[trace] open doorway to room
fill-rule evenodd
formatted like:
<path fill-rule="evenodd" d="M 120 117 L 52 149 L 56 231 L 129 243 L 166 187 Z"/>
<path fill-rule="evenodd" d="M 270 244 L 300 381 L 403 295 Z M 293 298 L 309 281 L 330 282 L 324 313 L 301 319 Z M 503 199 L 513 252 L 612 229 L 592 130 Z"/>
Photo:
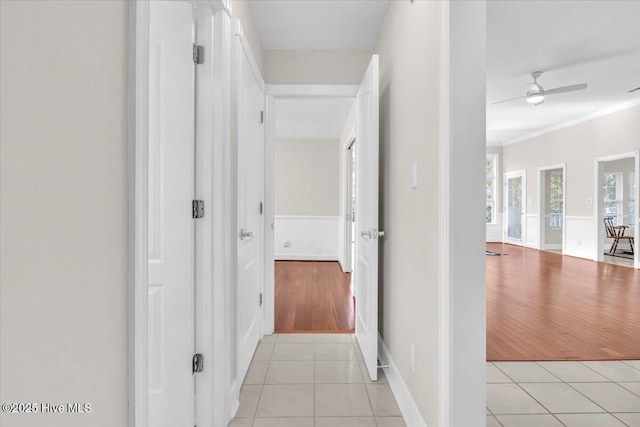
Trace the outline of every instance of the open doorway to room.
<path fill-rule="evenodd" d="M 563 253 L 564 243 L 564 215 L 565 193 L 565 165 L 558 165 L 538 168 L 539 210 L 538 214 L 539 222 L 539 246 L 540 250 L 561 254 Z"/>
<path fill-rule="evenodd" d="M 355 109 L 354 99 L 349 97 L 309 98 L 300 97 L 293 99 L 279 99 L 275 101 L 274 174 L 274 219 L 275 333 L 325 332 L 353 332 L 355 326 L 354 297 L 352 284 L 353 196 L 353 168 Z"/>
<path fill-rule="evenodd" d="M 629 153 L 616 156 L 598 159 L 596 175 L 597 179 L 596 189 L 598 230 L 597 247 L 597 260 L 608 263 L 632 267 L 637 266 L 637 219 L 636 203 L 638 190 L 637 185 L 637 153 Z"/>

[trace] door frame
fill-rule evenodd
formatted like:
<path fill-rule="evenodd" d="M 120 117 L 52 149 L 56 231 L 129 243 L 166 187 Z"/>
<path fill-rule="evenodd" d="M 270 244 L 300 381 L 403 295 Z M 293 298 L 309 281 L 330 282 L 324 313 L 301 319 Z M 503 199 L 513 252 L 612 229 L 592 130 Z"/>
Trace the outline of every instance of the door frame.
<path fill-rule="evenodd" d="M 604 167 L 603 163 L 618 160 L 631 158 L 635 159 L 636 210 L 636 214 L 634 230 L 635 245 L 633 265 L 633 269 L 640 269 L 640 256 L 638 246 L 638 241 L 640 237 L 640 213 L 638 207 L 638 201 L 640 194 L 640 150 L 594 158 L 594 217 L 595 221 L 594 230 L 596 234 L 595 239 L 595 248 L 593 257 L 593 261 L 604 262 L 604 255 L 602 249 L 604 242 L 604 237 L 605 231 L 603 221 L 603 212 L 604 208 L 602 183 L 604 176 Z"/>
<path fill-rule="evenodd" d="M 275 184 L 275 124 L 277 119 L 276 110 L 276 101 L 280 99 L 337 98 L 355 98 L 360 85 L 334 85 L 330 84 L 304 85 L 266 84 L 266 125 L 265 158 L 266 162 L 265 169 L 265 199 L 264 204 L 265 256 L 264 263 L 265 267 L 264 296 L 264 334 L 269 335 L 274 333 L 275 327 L 275 288 L 274 265 L 275 261 L 274 250 L 274 232 L 275 208 L 274 204 Z"/>
<path fill-rule="evenodd" d="M 566 215 L 566 163 L 560 163 L 562 164 L 551 165 L 537 168 L 538 200 L 538 250 L 545 250 L 545 239 L 544 239 L 546 227 L 546 187 L 542 177 L 543 175 L 552 170 L 562 169 L 563 177 L 563 208 L 562 231 L 562 253 L 564 256 L 566 245 L 566 225 L 564 219 Z"/>
<path fill-rule="evenodd" d="M 196 379 L 198 390 L 195 402 L 199 425 L 226 425 L 230 419 L 231 396 L 228 387 L 230 374 L 231 356 L 225 349 L 229 349 L 230 301 L 230 243 L 231 217 L 228 208 L 231 194 L 230 155 L 231 151 L 230 116 L 230 4 L 225 0 L 191 0 L 199 26 L 197 37 L 205 47 L 205 57 L 212 58 L 207 84 L 197 87 L 196 98 L 211 101 L 197 104 L 196 117 L 213 117 L 213 123 L 206 131 L 199 127 L 196 131 L 196 148 L 198 165 L 210 171 L 210 176 L 196 175 L 197 196 L 209 201 L 207 214 L 196 226 L 196 247 L 201 256 L 196 261 L 196 291 L 202 298 L 196 320 L 196 349 L 205 355 L 205 371 Z M 128 136 L 128 243 L 127 247 L 128 317 L 128 426 L 133 427 L 148 427 L 148 380 L 147 318 L 148 210 L 148 136 L 149 0 L 129 2 L 128 53 Z"/>
<path fill-rule="evenodd" d="M 526 214 L 527 213 L 526 180 L 526 169 L 525 169 L 504 173 L 503 178 L 503 224 L 504 222 L 503 231 L 503 242 L 506 243 L 525 247 L 527 239 Z M 523 207 L 522 205 L 523 212 L 521 215 L 521 224 L 522 228 L 521 235 L 521 244 L 513 240 L 509 241 L 508 232 L 509 221 L 508 212 L 508 204 L 509 200 L 508 189 L 508 180 L 516 177 L 522 177 L 522 196 L 521 196 Z"/>
<path fill-rule="evenodd" d="M 236 76 L 240 69 L 239 63 L 242 55 L 246 56 L 249 64 L 249 70 L 257 82 L 263 96 L 266 96 L 266 86 L 259 67 L 256 61 L 249 42 L 246 37 L 241 24 L 240 20 L 236 19 L 234 23 L 235 33 L 234 50 L 235 48 L 235 68 Z M 244 377 L 241 379 L 240 364 L 238 363 L 239 345 L 239 332 L 237 328 L 240 310 L 239 309 L 238 287 L 234 286 L 235 312 L 235 379 L 232 393 L 239 392 Z M 266 217 L 265 210 L 265 200 L 263 202 L 263 220 L 261 224 L 262 229 L 257 231 L 258 235 L 262 237 L 261 257 L 260 276 L 262 279 L 260 286 L 261 293 L 265 295 L 265 270 L 266 248 L 265 243 L 267 239 L 265 232 L 267 228 L 264 219 Z M 239 194 L 240 171 L 238 167 L 238 152 L 239 142 L 238 133 L 236 133 L 236 170 L 235 195 Z M 260 309 L 259 315 L 261 322 L 259 329 L 259 336 L 261 340 L 265 333 L 265 305 L 263 296 L 263 303 Z M 238 238 L 237 234 L 240 215 L 240 211 L 238 208 L 238 200 L 234 205 L 235 211 L 235 219 L 234 238 Z M 240 254 L 240 247 L 237 243 L 235 246 L 236 268 L 235 272 L 237 284 L 237 278 L 240 273 L 241 267 L 238 261 Z M 239 125 L 237 114 L 240 109 L 236 108 L 236 115 L 235 125 L 237 130 Z M 237 90 L 236 92 L 236 107 L 240 104 Z M 265 149 L 265 157 L 264 174 L 266 177 L 266 146 Z M 266 111 L 266 99 L 263 98 L 263 104 Z M 266 200 L 266 184 L 263 193 Z M 266 126 L 264 132 L 266 140 Z M 236 85 L 238 85 L 238 80 L 236 77 Z"/>

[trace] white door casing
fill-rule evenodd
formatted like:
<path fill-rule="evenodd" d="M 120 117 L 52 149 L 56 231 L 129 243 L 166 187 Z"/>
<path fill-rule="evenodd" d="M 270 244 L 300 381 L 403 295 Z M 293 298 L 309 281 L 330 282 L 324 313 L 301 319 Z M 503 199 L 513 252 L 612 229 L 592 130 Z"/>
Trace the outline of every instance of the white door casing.
<path fill-rule="evenodd" d="M 194 192 L 194 67 L 192 59 L 193 23 L 191 4 L 182 2 L 150 2 L 149 103 L 148 232 L 148 426 L 153 427 L 165 427 L 194 424 L 194 381 L 191 369 L 191 360 L 194 350 L 194 228 L 191 216 L 191 204 Z"/>
<path fill-rule="evenodd" d="M 358 146 L 356 152 L 356 257 L 354 264 L 356 311 L 355 332 L 371 381 L 377 381 L 378 341 L 378 243 L 379 239 L 378 208 L 379 128 L 379 55 L 373 55 L 357 95 L 356 102 L 357 106 L 356 139 Z"/>
<path fill-rule="evenodd" d="M 236 40 L 237 75 L 238 175 L 238 222 L 237 227 L 238 249 L 237 297 L 237 381 L 242 383 L 259 340 L 262 336 L 263 320 L 262 298 L 264 277 L 264 226 L 262 217 L 264 198 L 264 171 L 265 159 L 264 147 L 265 139 L 264 120 L 265 98 L 262 79 L 253 63 L 253 58 L 250 51 L 240 36 Z"/>

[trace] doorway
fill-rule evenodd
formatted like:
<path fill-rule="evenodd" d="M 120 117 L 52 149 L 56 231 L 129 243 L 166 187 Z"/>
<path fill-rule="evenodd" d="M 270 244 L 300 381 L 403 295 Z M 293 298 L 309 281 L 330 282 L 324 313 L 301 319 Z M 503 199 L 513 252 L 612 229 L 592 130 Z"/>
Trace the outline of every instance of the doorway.
<path fill-rule="evenodd" d="M 508 243 L 521 246 L 525 246 L 525 222 L 526 208 L 525 204 L 526 198 L 526 171 L 521 171 L 506 173 L 504 178 L 505 212 L 505 243 Z"/>
<path fill-rule="evenodd" d="M 638 151 L 596 159 L 596 203 L 597 239 L 595 260 L 603 262 L 635 268 L 639 267 L 637 243 L 638 239 L 638 213 L 637 209 L 638 189 Z"/>
<path fill-rule="evenodd" d="M 348 211 L 350 204 L 343 197 L 351 191 L 345 184 L 345 167 L 350 163 L 350 152 L 343 148 L 350 142 L 355 121 L 355 101 L 353 97 L 305 97 L 275 100 L 274 181 L 274 221 L 275 333 L 341 332 L 352 333 L 354 329 L 354 309 L 350 270 L 345 267 L 349 253 L 345 248 L 346 241 L 345 230 L 346 217 L 352 218 Z"/>
<path fill-rule="evenodd" d="M 565 179 L 565 164 L 551 166 L 538 168 L 539 210 L 538 214 L 539 224 L 539 249 L 542 250 L 560 254 L 564 253 L 564 220 L 565 192 L 566 188 Z"/>

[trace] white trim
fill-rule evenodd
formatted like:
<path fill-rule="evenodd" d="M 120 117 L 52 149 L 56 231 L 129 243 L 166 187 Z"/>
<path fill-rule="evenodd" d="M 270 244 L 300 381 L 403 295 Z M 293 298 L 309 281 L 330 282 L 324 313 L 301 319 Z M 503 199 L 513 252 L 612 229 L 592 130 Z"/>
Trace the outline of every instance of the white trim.
<path fill-rule="evenodd" d="M 450 0 L 444 0 L 440 2 L 439 81 L 439 230 L 440 264 L 438 285 L 439 293 L 439 337 L 438 341 L 439 351 L 439 375 L 438 379 L 439 413 L 438 426 L 443 427 L 450 427 L 452 418 L 452 374 L 451 370 L 452 362 L 451 281 L 451 198 L 450 194 L 451 156 L 451 27 Z"/>
<path fill-rule="evenodd" d="M 148 423 L 148 382 L 147 378 L 148 364 L 147 330 L 148 286 L 147 272 L 148 260 L 148 126 L 149 48 L 149 2 L 145 0 L 129 3 L 128 72 L 129 91 L 128 98 L 128 255 L 128 336 L 129 427 L 146 427 Z"/>
<path fill-rule="evenodd" d="M 579 124 L 611 114 L 640 105 L 640 99 L 629 101 L 580 117 L 560 123 L 556 125 L 515 138 L 506 141 L 502 143 L 493 143 L 492 146 L 506 146 L 527 140 Z"/>
<path fill-rule="evenodd" d="M 388 368 L 384 368 L 385 375 L 407 426 L 416 427 L 428 427 L 416 403 L 393 358 L 382 337 L 378 333 L 378 358 L 383 365 L 388 365 Z"/>
<path fill-rule="evenodd" d="M 313 254 L 276 254 L 274 258 L 277 261 L 322 261 L 339 262 L 338 256 L 334 255 L 325 255 L 321 254 L 317 255 Z"/>
<path fill-rule="evenodd" d="M 572 216 L 566 215 L 564 216 L 565 220 L 569 219 L 570 220 L 592 220 L 595 218 L 591 216 Z"/>
<path fill-rule="evenodd" d="M 318 97 L 325 98 L 342 97 L 355 98 L 359 89 L 359 85 L 301 85 L 267 84 L 267 94 L 268 94 L 277 98 L 311 98 Z"/>
<path fill-rule="evenodd" d="M 355 147 L 355 134 L 356 130 L 354 121 L 354 125 L 349 137 L 342 148 L 344 162 L 343 167 L 343 181 L 340 185 L 344 188 L 343 195 L 343 210 L 341 219 L 343 222 L 343 233 L 339 240 L 339 245 L 342 244 L 343 255 L 343 259 L 339 260 L 343 272 L 353 272 L 352 238 L 354 225 L 352 216 L 353 180 L 353 152 L 352 147 Z"/>
<path fill-rule="evenodd" d="M 231 344 L 231 324 L 230 247 L 232 235 L 231 216 L 229 212 L 231 188 L 230 163 L 231 144 L 230 123 L 230 19 L 221 2 L 216 0 L 198 0 L 196 4 L 196 39 L 205 49 L 205 62 L 196 68 L 196 155 L 196 198 L 205 200 L 207 215 L 196 223 L 196 284 L 198 297 L 196 315 L 196 350 L 203 354 L 210 365 L 221 368 L 206 370 L 196 378 L 196 411 L 199 425 L 226 425 L 230 420 L 229 414 L 232 401 L 229 397 L 229 384 L 231 380 L 231 358 L 228 350 Z"/>
<path fill-rule="evenodd" d="M 302 215 L 275 215 L 275 219 L 298 220 L 316 220 L 335 219 L 339 219 L 340 217 L 341 216 L 335 215 L 318 216 L 306 215 L 308 216 Z"/>
<path fill-rule="evenodd" d="M 275 98 L 267 94 L 265 103 L 266 117 L 265 140 L 265 178 L 264 201 L 264 241 L 265 249 L 264 270 L 265 274 L 264 283 L 264 301 L 267 302 L 275 301 L 275 196 L 275 121 L 269 119 L 275 112 Z M 274 333 L 275 323 L 275 313 L 273 309 L 265 308 L 264 315 L 263 327 L 265 335 L 270 335 Z"/>
<path fill-rule="evenodd" d="M 538 228 L 538 247 L 540 250 L 549 249 L 561 249 L 564 254 L 566 247 L 566 226 L 565 222 L 566 218 L 566 201 L 567 197 L 566 193 L 567 185 L 566 162 L 558 164 L 540 167 L 537 168 L 538 202 L 537 210 L 539 219 Z M 542 172 L 557 169 L 562 169 L 563 179 L 563 206 L 562 237 L 562 243 L 559 248 L 556 248 L 557 245 L 546 245 L 546 213 L 542 211 L 546 209 L 546 184 L 542 184 Z"/>

